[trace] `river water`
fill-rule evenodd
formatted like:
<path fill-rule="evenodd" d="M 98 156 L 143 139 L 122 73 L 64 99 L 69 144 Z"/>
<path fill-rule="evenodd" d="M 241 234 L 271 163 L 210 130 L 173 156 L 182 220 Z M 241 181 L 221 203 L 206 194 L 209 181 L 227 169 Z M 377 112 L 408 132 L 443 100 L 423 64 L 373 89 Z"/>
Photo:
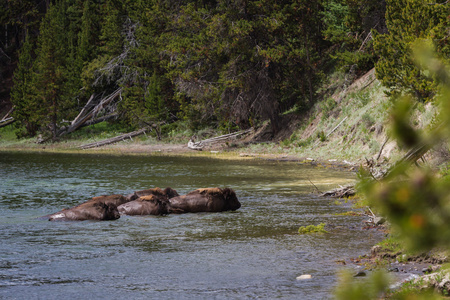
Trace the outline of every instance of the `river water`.
<path fill-rule="evenodd" d="M 361 230 L 361 217 L 336 216 L 349 208 L 312 194 L 313 190 L 309 179 L 322 191 L 356 180 L 354 174 L 284 162 L 217 160 L 210 158 L 60 154 L 17 153 L 0 152 L 0 298 L 9 299 L 288 299 L 331 299 L 339 266 L 335 260 L 363 255 L 381 238 L 374 232 Z M 128 194 L 138 189 L 174 187 L 180 195 L 201 187 L 232 187 L 243 206 L 235 212 L 133 217 L 124 216 L 115 221 L 51 222 L 37 218 L 80 203 L 92 197 L 107 194 Z M 331 233 L 302 235 L 297 234 L 299 226 L 324 223 L 334 227 Z M 313 279 L 300 281 L 295 278 L 303 274 L 311 274 Z"/>

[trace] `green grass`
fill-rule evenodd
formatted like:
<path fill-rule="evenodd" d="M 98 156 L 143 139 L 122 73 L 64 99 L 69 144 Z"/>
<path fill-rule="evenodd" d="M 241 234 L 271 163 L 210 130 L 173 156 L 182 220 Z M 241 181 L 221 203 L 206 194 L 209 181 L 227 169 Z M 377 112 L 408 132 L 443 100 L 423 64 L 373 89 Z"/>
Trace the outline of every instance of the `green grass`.
<path fill-rule="evenodd" d="M 11 125 L 4 127 L 0 128 L 0 143 L 6 141 L 13 141 L 17 139 L 15 133 L 13 125 Z"/>
<path fill-rule="evenodd" d="M 382 247 L 382 250 L 386 252 L 396 253 L 403 252 L 404 250 L 402 246 L 401 242 L 398 238 L 391 236 L 387 238 L 378 243 L 377 245 Z"/>
<path fill-rule="evenodd" d="M 321 223 L 317 225 L 315 225 L 301 226 L 298 230 L 299 234 L 320 233 L 327 233 L 327 232 L 324 228 L 326 224 L 325 223 Z"/>

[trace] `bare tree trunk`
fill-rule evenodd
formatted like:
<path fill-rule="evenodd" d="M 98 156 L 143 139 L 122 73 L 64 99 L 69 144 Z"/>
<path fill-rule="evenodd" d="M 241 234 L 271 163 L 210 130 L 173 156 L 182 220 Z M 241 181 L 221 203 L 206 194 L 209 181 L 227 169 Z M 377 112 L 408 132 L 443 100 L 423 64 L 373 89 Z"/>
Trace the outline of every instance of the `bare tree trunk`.
<path fill-rule="evenodd" d="M 119 88 L 111 94 L 101 100 L 99 104 L 98 104 L 91 110 L 87 113 L 89 105 L 93 98 L 93 95 L 88 102 L 79 114 L 71 123 L 72 124 L 67 127 L 62 128 L 58 133 L 58 137 L 72 132 L 83 126 L 87 122 L 94 119 L 98 112 L 99 112 L 107 106 L 122 93 L 122 88 Z"/>
<path fill-rule="evenodd" d="M 101 141 L 88 144 L 85 144 L 79 147 L 82 149 L 87 149 L 97 147 L 114 143 L 122 141 L 126 139 L 130 139 L 133 137 L 143 134 L 149 128 L 142 128 L 140 130 L 125 134 L 117 136 L 113 138 L 108 139 Z"/>
<path fill-rule="evenodd" d="M 16 121 L 13 117 L 9 117 L 9 118 L 4 119 L 0 121 L 0 128 L 3 127 L 7 126 L 11 124 Z"/>
<path fill-rule="evenodd" d="M 310 103 L 313 103 L 313 98 L 314 94 L 313 87 L 312 83 L 311 76 L 313 70 L 310 59 L 309 46 L 308 40 L 308 36 L 306 33 L 305 38 L 305 47 L 307 59 L 307 65 L 310 70 L 309 74 L 307 75 L 307 79 L 309 91 L 309 99 Z"/>

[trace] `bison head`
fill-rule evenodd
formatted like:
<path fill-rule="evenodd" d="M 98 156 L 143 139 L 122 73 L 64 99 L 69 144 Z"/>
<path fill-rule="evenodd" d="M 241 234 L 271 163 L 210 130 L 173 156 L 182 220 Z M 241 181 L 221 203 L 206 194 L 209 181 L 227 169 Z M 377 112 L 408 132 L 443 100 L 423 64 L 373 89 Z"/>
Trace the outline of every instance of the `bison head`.
<path fill-rule="evenodd" d="M 225 199 L 226 210 L 234 210 L 232 211 L 239 209 L 241 206 L 241 204 L 237 198 L 236 194 L 235 193 L 232 189 L 228 188 L 224 188 L 223 191 L 223 195 Z"/>
<path fill-rule="evenodd" d="M 103 216 L 102 220 L 115 220 L 120 218 L 120 215 L 116 205 L 112 203 L 96 203 L 99 207 L 102 212 L 103 212 Z"/>

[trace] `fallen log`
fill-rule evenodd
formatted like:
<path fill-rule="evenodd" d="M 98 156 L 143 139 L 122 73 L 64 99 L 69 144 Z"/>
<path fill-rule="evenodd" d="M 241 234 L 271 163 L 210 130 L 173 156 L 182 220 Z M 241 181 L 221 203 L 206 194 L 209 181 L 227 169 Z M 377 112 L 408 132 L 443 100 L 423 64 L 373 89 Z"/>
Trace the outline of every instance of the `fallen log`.
<path fill-rule="evenodd" d="M 92 102 L 94 99 L 95 94 L 92 94 L 88 101 L 77 116 L 71 123 L 71 125 L 73 125 L 77 123 L 81 117 L 85 115 L 87 110 L 92 106 Z"/>
<path fill-rule="evenodd" d="M 140 130 L 121 135 L 108 139 L 92 143 L 86 144 L 79 146 L 80 149 L 86 149 L 98 147 L 122 141 L 127 139 L 131 139 L 136 136 L 140 135 L 144 133 L 149 129 L 147 128 L 142 128 Z"/>
<path fill-rule="evenodd" d="M 348 185 L 344 186 L 340 186 L 340 187 L 324 193 L 319 196 L 325 197 L 340 198 L 347 198 L 355 195 L 356 193 L 356 189 L 355 191 L 354 185 Z"/>
<path fill-rule="evenodd" d="M 196 142 L 195 143 L 193 137 L 188 143 L 188 148 L 192 149 L 193 150 L 202 150 L 205 145 L 207 144 L 211 144 L 231 139 L 248 133 L 252 131 L 254 129 L 252 128 L 249 129 L 233 133 L 227 134 L 212 138 L 207 139 L 200 141 Z"/>
<path fill-rule="evenodd" d="M 0 128 L 3 127 L 7 126 L 11 124 L 16 121 L 14 118 L 9 115 L 15 110 L 15 106 L 13 106 L 0 120 Z"/>
<path fill-rule="evenodd" d="M 106 121 L 119 117 L 117 113 L 114 113 L 109 115 L 104 116 L 94 119 L 88 121 L 83 124 L 78 128 L 80 128 L 88 126 L 93 125 Z"/>
<path fill-rule="evenodd" d="M 90 111 L 86 112 L 91 105 L 92 107 L 93 95 L 91 97 L 78 115 L 71 123 L 69 126 L 61 128 L 58 133 L 58 137 L 72 132 L 80 128 L 89 121 L 94 119 L 97 114 L 108 105 L 115 99 L 120 96 L 123 88 L 119 88 L 111 94 L 104 98 L 92 109 Z"/>
<path fill-rule="evenodd" d="M 0 128 L 3 127 L 7 126 L 11 124 L 16 121 L 13 117 L 9 117 L 9 118 L 4 119 L 0 121 Z"/>
<path fill-rule="evenodd" d="M 9 118 L 11 113 L 15 110 L 15 106 L 11 106 L 13 107 L 0 119 L 0 121 L 4 121 L 8 118 Z"/>

